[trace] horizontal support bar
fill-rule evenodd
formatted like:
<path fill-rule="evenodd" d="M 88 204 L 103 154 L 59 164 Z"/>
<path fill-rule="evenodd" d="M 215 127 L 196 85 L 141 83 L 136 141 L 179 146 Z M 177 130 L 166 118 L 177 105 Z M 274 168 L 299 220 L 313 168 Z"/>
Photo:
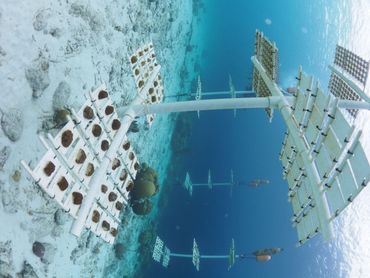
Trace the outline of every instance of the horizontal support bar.
<path fill-rule="evenodd" d="M 216 91 L 212 92 L 202 92 L 201 94 L 202 98 L 204 96 L 212 96 L 225 95 L 229 95 L 232 93 L 229 91 Z M 192 97 L 196 96 L 196 93 L 179 93 L 181 94 L 165 96 L 165 98 L 177 97 L 186 96 L 192 96 Z M 235 95 L 255 95 L 255 92 L 251 90 L 249 91 L 235 91 Z"/>
<path fill-rule="evenodd" d="M 170 253 L 170 257 L 174 257 L 187 258 L 191 258 L 194 256 L 191 254 L 186 254 L 174 253 Z"/>
<path fill-rule="evenodd" d="M 217 91 L 213 92 L 202 92 L 201 96 L 210 96 L 225 95 L 229 95 L 232 93 L 229 91 Z M 235 91 L 235 95 L 255 95 L 255 92 L 253 91 Z M 193 93 L 192 92 L 191 96 L 195 96 L 197 94 Z"/>
<path fill-rule="evenodd" d="M 352 109 L 359 109 L 370 110 L 370 103 L 362 101 L 358 101 L 344 100 L 339 100 L 338 102 L 338 106 L 339 108 Z"/>
<path fill-rule="evenodd" d="M 229 186 L 233 185 L 229 182 L 230 183 L 213 183 L 210 185 L 215 186 Z M 194 184 L 193 182 L 192 186 L 207 186 L 208 188 L 209 184 L 207 183 L 202 183 Z"/>
<path fill-rule="evenodd" d="M 200 258 L 203 259 L 228 259 L 229 257 L 229 255 L 200 255 Z M 170 256 L 173 257 L 190 258 L 194 257 L 193 256 L 192 254 L 186 254 L 174 253 L 170 253 Z"/>
<path fill-rule="evenodd" d="M 270 97 L 263 97 L 223 99 L 193 100 L 195 101 L 184 101 L 167 103 L 153 104 L 134 105 L 130 107 L 134 111 L 137 116 L 142 116 L 150 114 L 182 112 L 216 110 L 241 109 L 254 108 L 275 108 L 279 107 L 279 103 L 284 99 L 292 105 L 294 101 L 294 97 L 278 96 L 274 96 Z M 123 107 L 118 110 L 122 113 L 129 107 Z"/>
<path fill-rule="evenodd" d="M 201 255 L 200 258 L 203 259 L 229 259 L 229 255 Z"/>

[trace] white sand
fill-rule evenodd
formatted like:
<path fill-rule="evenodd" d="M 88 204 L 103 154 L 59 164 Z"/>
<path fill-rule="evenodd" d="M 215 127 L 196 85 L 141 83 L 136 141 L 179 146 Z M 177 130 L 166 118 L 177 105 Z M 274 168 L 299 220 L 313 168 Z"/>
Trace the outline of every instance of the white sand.
<path fill-rule="evenodd" d="M 192 15 L 192 2 L 179 0 L 155 1 L 119 1 L 111 0 L 89 1 L 48 1 L 2 0 L 0 4 L 0 80 L 2 87 L 0 94 L 0 110 L 5 113 L 11 108 L 19 108 L 23 113 L 23 130 L 19 139 L 15 142 L 10 141 L 4 133 L 0 130 L 0 152 L 5 145 L 10 148 L 11 153 L 0 173 L 0 218 L 1 222 L 0 239 L 0 246 L 10 239 L 11 252 L 10 256 L 0 254 L 0 271 L 13 276 L 22 270 L 24 261 L 29 262 L 40 277 L 103 277 L 103 270 L 114 261 L 114 253 L 111 246 L 87 232 L 78 240 L 68 232 L 73 221 L 68 215 L 67 222 L 61 226 L 57 226 L 54 221 L 54 213 L 58 207 L 39 188 L 31 183 L 27 174 L 20 166 L 20 160 L 29 161 L 31 166 L 35 165 L 45 151 L 37 136 L 41 129 L 42 121 L 52 117 L 52 97 L 60 81 L 66 81 L 72 89 L 68 104 L 77 110 L 84 101 L 84 93 L 105 81 L 117 106 L 126 104 L 136 92 L 127 59 L 128 55 L 145 41 L 153 40 L 164 78 L 166 94 L 173 94 L 179 91 L 180 70 L 185 60 L 185 49 L 189 40 Z M 163 181 L 171 153 L 170 142 L 173 125 L 173 115 L 158 116 L 150 131 L 141 130 L 138 134 L 130 135 L 141 161 L 145 161 L 155 168 Z M 32 91 L 25 74 L 26 69 L 35 65 L 42 66 L 48 73 L 49 84 L 38 99 L 32 99 Z M 141 220 L 134 216 L 120 232 L 119 240 L 126 240 L 125 244 L 133 249 L 141 228 L 148 220 Z M 43 263 L 32 252 L 32 245 L 35 240 L 52 244 L 56 250 L 50 264 Z M 128 269 L 122 272 L 130 277 L 137 267 L 137 254 L 128 251 L 122 265 Z M 16 169 L 22 174 L 18 183 L 11 177 Z"/>

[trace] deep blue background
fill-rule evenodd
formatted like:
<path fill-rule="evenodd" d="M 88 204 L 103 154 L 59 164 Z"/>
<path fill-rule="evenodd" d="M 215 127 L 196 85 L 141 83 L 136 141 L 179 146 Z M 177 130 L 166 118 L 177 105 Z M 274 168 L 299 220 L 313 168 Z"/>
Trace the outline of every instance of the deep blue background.
<path fill-rule="evenodd" d="M 235 238 L 237 253 L 251 252 L 258 248 L 271 247 L 284 247 L 286 251 L 274 257 L 269 263 L 258 263 L 252 260 L 238 261 L 231 271 L 227 272 L 227 261 L 201 261 L 201 272 L 196 272 L 190 260 L 173 258 L 167 270 L 153 262 L 144 277 L 309 277 L 318 275 L 321 263 L 330 264 L 330 259 L 324 262 L 315 262 L 316 254 L 328 252 L 321 245 L 321 236 L 317 237 L 303 247 L 296 248 L 297 236 L 290 222 L 292 211 L 287 199 L 287 183 L 282 179 L 280 162 L 278 158 L 285 127 L 278 112 L 270 124 L 263 110 L 238 111 L 236 119 L 231 111 L 202 112 L 199 120 L 195 118 L 193 122 L 193 131 L 190 144 L 191 151 L 186 157 L 185 166 L 179 179 L 183 180 L 186 169 L 190 172 L 193 182 L 206 182 L 208 169 L 212 169 L 214 181 L 229 181 L 230 169 L 234 170 L 236 180 L 243 181 L 259 178 L 271 180 L 271 184 L 260 188 L 241 187 L 235 188 L 233 197 L 229 198 L 229 190 L 222 188 L 206 189 L 195 189 L 192 197 L 178 184 L 172 192 L 169 204 L 161 213 L 159 235 L 173 252 L 191 253 L 193 237 L 197 240 L 202 254 L 227 254 L 231 238 Z M 207 47 L 201 62 L 203 91 L 228 90 L 228 74 L 232 76 L 237 90 L 250 89 L 252 68 L 250 58 L 253 54 L 254 35 L 257 28 L 263 31 L 271 40 L 275 41 L 280 51 L 280 84 L 284 87 L 294 84 L 294 77 L 300 64 L 307 73 L 315 73 L 326 85 L 328 78 L 327 64 L 331 61 L 338 35 L 334 32 L 325 32 L 325 11 L 326 1 L 298 1 L 294 0 L 276 1 L 210 0 L 206 5 L 207 12 L 201 23 L 204 31 L 203 42 Z M 265 23 L 266 17 L 272 21 L 271 26 Z M 334 6 L 327 8 L 336 10 Z"/>

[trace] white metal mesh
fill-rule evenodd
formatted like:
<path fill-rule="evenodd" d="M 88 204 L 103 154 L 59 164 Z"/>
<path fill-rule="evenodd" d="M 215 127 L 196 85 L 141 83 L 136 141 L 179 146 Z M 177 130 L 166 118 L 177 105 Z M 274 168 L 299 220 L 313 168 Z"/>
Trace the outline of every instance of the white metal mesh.
<path fill-rule="evenodd" d="M 255 53 L 262 66 L 264 67 L 267 73 L 267 74 L 271 80 L 277 81 L 278 77 L 278 50 L 275 45 L 266 38 L 263 34 L 263 33 L 258 30 L 257 29 L 255 36 Z"/>
<path fill-rule="evenodd" d="M 257 97 L 267 97 L 271 96 L 271 93 L 267 86 L 260 75 L 258 71 L 259 70 L 254 69 L 253 72 L 253 89 L 256 93 Z M 270 120 L 273 116 L 273 110 L 270 108 L 266 108 L 265 110 Z"/>
<path fill-rule="evenodd" d="M 157 236 L 153 251 L 152 257 L 155 261 L 160 263 L 163 254 L 163 250 L 164 244 L 162 240 Z"/>
<path fill-rule="evenodd" d="M 362 84 L 365 85 L 366 83 L 367 78 L 369 69 L 369 62 L 363 59 L 354 53 L 348 50 L 341 46 L 337 45 L 336 48 L 334 63 L 335 64 L 347 72 L 356 79 Z"/>
<path fill-rule="evenodd" d="M 329 89 L 332 94 L 340 99 L 359 101 L 361 100 L 361 97 L 344 81 L 334 73 L 332 73 L 330 78 L 329 85 Z M 356 117 L 358 113 L 358 109 L 347 109 L 348 112 L 354 117 Z"/>
<path fill-rule="evenodd" d="M 274 44 L 264 37 L 263 33 L 258 30 L 257 29 L 255 37 L 255 53 L 256 57 L 266 71 L 268 77 L 273 81 L 277 81 L 278 77 L 278 50 Z M 257 97 L 267 97 L 272 95 L 265 83 L 256 69 L 253 69 L 253 81 L 252 85 Z M 273 114 L 273 110 L 267 107 L 265 110 L 270 120 L 272 119 Z"/>

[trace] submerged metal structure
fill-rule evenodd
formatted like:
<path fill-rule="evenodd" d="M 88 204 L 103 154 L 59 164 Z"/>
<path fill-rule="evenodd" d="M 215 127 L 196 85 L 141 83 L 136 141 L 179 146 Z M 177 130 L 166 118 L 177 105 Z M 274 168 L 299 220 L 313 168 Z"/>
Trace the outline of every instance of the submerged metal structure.
<path fill-rule="evenodd" d="M 240 187 L 241 186 L 247 186 L 256 188 L 262 185 L 265 185 L 270 184 L 270 180 L 266 179 L 254 179 L 247 182 L 235 181 L 234 176 L 234 171 L 230 169 L 230 181 L 228 182 L 214 182 L 212 175 L 211 170 L 209 169 L 206 183 L 194 183 L 191 179 L 189 172 L 190 171 L 186 172 L 185 178 L 183 183 L 182 184 L 184 188 L 188 191 L 190 196 L 192 196 L 194 190 L 194 186 L 196 188 L 207 188 L 211 190 L 215 187 L 230 187 L 230 197 L 232 197 L 233 191 L 236 186 Z"/>
<path fill-rule="evenodd" d="M 171 258 L 186 258 L 191 259 L 194 266 L 197 271 L 201 270 L 200 269 L 200 264 L 201 260 L 228 260 L 228 270 L 230 270 L 235 263 L 235 260 L 241 256 L 236 254 L 235 249 L 235 243 L 233 238 L 231 244 L 229 251 L 229 254 L 225 255 L 201 255 L 198 244 L 194 238 L 193 243 L 192 253 L 189 254 L 185 253 L 174 253 L 170 251 L 170 250 L 158 236 L 157 237 L 153 248 L 152 255 L 153 260 L 159 263 L 166 268 L 170 265 L 169 264 Z"/>
<path fill-rule="evenodd" d="M 190 177 L 190 176 L 189 172 L 186 172 L 186 174 L 185 179 L 183 183 L 183 187 L 189 192 L 190 196 L 192 196 L 194 189 L 194 187 L 206 187 L 212 190 L 214 186 L 219 187 L 219 186 L 226 187 L 230 187 L 230 195 L 231 197 L 234 188 L 237 184 L 234 180 L 234 173 L 232 169 L 230 172 L 230 182 L 214 182 L 212 176 L 211 170 L 209 168 L 207 179 L 207 183 L 193 183 Z"/>
<path fill-rule="evenodd" d="M 369 98 L 350 76 L 355 71 L 354 77 L 365 83 L 363 75 L 367 75 L 368 65 L 361 60 L 356 59 L 352 66 L 344 67 L 345 59 L 331 68 L 335 77 L 351 89 L 341 86 L 337 89 L 334 85 L 330 86 L 331 94 L 326 94 L 320 87 L 319 83 L 299 69 L 297 77 L 296 93 L 292 96 L 287 96 L 277 83 L 278 77 L 278 50 L 275 44 L 268 40 L 258 29 L 256 35 L 255 54 L 251 59 L 254 67 L 253 74 L 253 88 L 257 97 L 253 98 L 214 99 L 150 105 L 145 108 L 148 113 L 156 113 L 247 108 L 264 108 L 271 122 L 274 108 L 280 112 L 287 127 L 286 135 L 280 155 L 283 166 L 283 175 L 288 181 L 289 199 L 293 207 L 293 213 L 292 222 L 298 233 L 299 245 L 303 244 L 318 233 L 322 233 L 324 239 L 328 239 L 332 236 L 331 223 L 354 199 L 369 182 L 370 178 L 370 169 L 369 160 L 364 151 L 361 140 L 366 135 L 362 134 L 361 127 L 355 125 L 346 116 L 346 110 L 361 109 L 370 110 L 370 103 Z M 186 175 L 185 186 L 192 189 L 190 176 Z M 133 108 L 139 112 L 144 111 L 142 107 Z M 354 91 L 359 98 L 351 97 Z M 351 70 L 358 65 L 358 70 Z M 336 50 L 344 52 L 340 47 Z"/>
<path fill-rule="evenodd" d="M 356 116 L 357 112 L 356 105 L 351 108 L 348 104 L 369 105 L 368 99 L 361 100 L 365 93 L 358 88 L 340 70 L 345 71 L 365 85 L 369 64 L 344 48 L 337 46 L 333 70 L 329 87 L 331 94 L 325 94 L 321 88 L 319 82 L 315 82 L 313 77 L 305 74 L 300 67 L 297 76 L 297 82 L 293 104 L 283 100 L 278 107 L 288 128 L 284 140 L 280 156 L 283 166 L 283 176 L 288 182 L 288 196 L 293 208 L 292 222 L 298 233 L 298 245 L 302 244 L 320 232 L 326 240 L 331 236 L 331 223 L 355 198 L 369 182 L 370 176 L 370 165 L 360 141 L 361 136 L 367 136 L 362 133 L 361 129 L 350 123 L 341 107 L 346 107 L 352 116 Z M 261 32 L 256 31 L 256 54 L 252 59 L 254 66 L 254 75 L 253 84 L 258 96 L 283 96 L 276 82 L 277 70 L 276 56 L 277 50 L 275 45 L 265 38 Z M 270 119 L 272 114 L 268 109 Z"/>
<path fill-rule="evenodd" d="M 47 133 L 47 137 L 39 136 L 47 152 L 32 170 L 25 161 L 21 162 L 36 184 L 53 199 L 68 213 L 75 219 L 71 232 L 79 237 L 84 228 L 89 230 L 107 242 L 113 244 L 118 232 L 118 227 L 120 223 L 120 213 L 128 204 L 128 195 L 134 184 L 133 182 L 140 167 L 140 162 L 126 134 L 131 123 L 136 116 L 129 109 L 122 118 L 118 117 L 117 110 L 110 97 L 106 86 L 102 85 L 86 96 L 86 101 L 77 113 L 73 110 L 68 122 L 54 137 Z M 130 58 L 130 63 L 137 89 L 137 94 L 132 104 L 145 104 L 160 103 L 163 99 L 163 86 L 160 74 L 160 67 L 156 61 L 156 57 L 152 43 L 147 43 L 136 51 Z M 154 115 L 147 114 L 146 121 L 149 127 L 154 119 Z"/>
<path fill-rule="evenodd" d="M 113 243 L 120 223 L 119 212 L 127 203 L 128 193 L 132 188 L 136 173 L 140 167 L 140 163 L 126 135 L 130 125 L 136 117 L 145 116 L 149 127 L 152 123 L 156 114 L 194 111 L 198 113 L 205 110 L 264 108 L 271 121 L 274 109 L 280 111 L 287 126 L 286 134 L 280 156 L 283 166 L 283 175 L 287 180 L 289 188 L 288 196 L 293 206 L 293 224 L 297 229 L 300 245 L 320 232 L 326 240 L 332 235 L 331 223 L 355 198 L 370 181 L 370 169 L 369 160 L 364 151 L 361 141 L 367 135 L 347 117 L 347 109 L 354 118 L 357 114 L 353 110 L 365 109 L 370 110 L 370 100 L 361 86 L 366 83 L 369 63 L 345 49 L 338 47 L 335 62 L 331 67 L 333 74 L 330 86 L 330 94 L 325 94 L 318 83 L 299 68 L 294 96 L 286 96 L 277 84 L 278 76 L 278 48 L 265 37 L 262 32 L 256 31 L 255 55 L 251 58 L 254 67 L 253 76 L 253 88 L 257 97 L 236 97 L 237 93 L 230 82 L 231 98 L 225 99 L 202 99 L 200 79 L 195 101 L 163 103 L 164 91 L 160 73 L 160 67 L 157 62 L 152 43 L 146 44 L 129 57 L 138 93 L 130 105 L 119 109 L 123 117 L 119 118 L 105 86 L 99 88 L 87 96 L 87 101 L 78 112 L 74 112 L 66 126 L 55 136 L 41 137 L 47 152 L 36 166 L 32 170 L 25 161 L 23 165 L 37 184 L 52 198 L 75 219 L 71 232 L 78 237 L 85 227 L 108 242 Z M 157 251 L 154 257 L 158 258 L 170 252 Z M 189 174 L 184 184 L 192 190 Z M 165 255 L 163 264 L 168 266 L 169 256 Z"/>

